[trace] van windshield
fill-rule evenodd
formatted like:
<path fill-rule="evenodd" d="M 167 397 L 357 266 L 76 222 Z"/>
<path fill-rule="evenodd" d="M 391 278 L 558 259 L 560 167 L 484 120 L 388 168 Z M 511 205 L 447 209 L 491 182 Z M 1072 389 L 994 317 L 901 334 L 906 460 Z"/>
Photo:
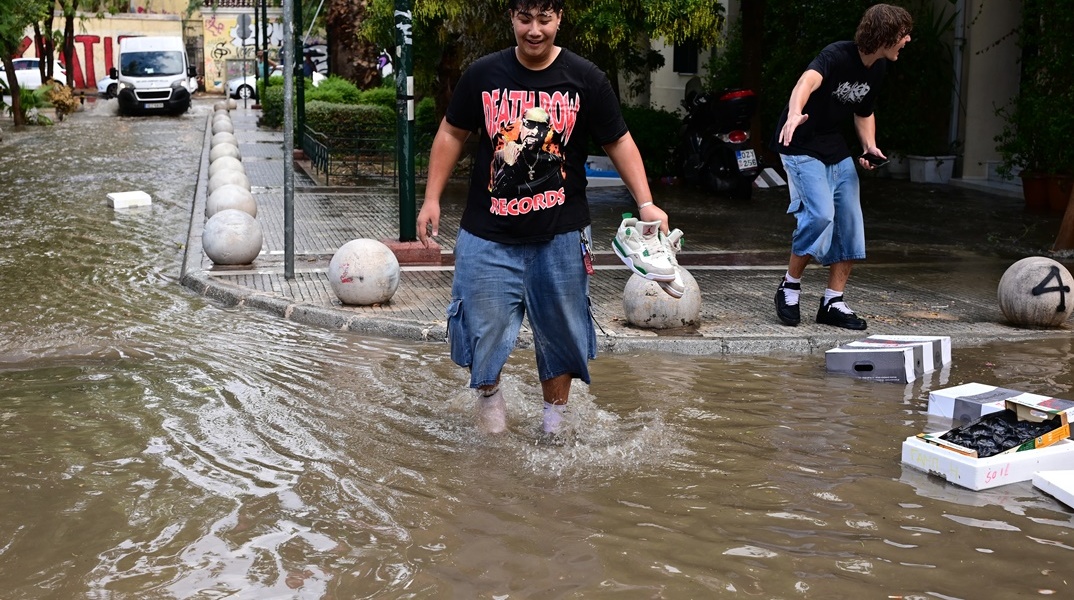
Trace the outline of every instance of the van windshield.
<path fill-rule="evenodd" d="M 182 51 L 147 51 L 145 52 L 129 52 L 121 54 L 121 71 L 124 75 L 136 77 L 145 76 L 166 76 L 184 74 L 184 63 Z"/>

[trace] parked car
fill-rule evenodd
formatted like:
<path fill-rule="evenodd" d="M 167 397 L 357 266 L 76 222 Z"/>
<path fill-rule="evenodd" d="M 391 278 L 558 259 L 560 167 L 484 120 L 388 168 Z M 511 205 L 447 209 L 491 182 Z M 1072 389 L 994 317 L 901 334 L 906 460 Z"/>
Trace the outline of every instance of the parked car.
<path fill-rule="evenodd" d="M 252 73 L 245 76 L 241 76 L 235 77 L 227 81 L 227 93 L 230 98 L 241 99 L 257 99 L 257 88 L 255 75 Z M 276 65 L 270 72 L 270 77 L 275 76 L 283 76 L 283 71 L 282 66 Z"/>
<path fill-rule="evenodd" d="M 110 99 L 116 97 L 118 92 L 118 80 L 109 76 L 98 78 L 97 83 L 98 94 L 106 99 Z"/>
<path fill-rule="evenodd" d="M 16 74 L 16 78 L 20 88 L 31 90 L 36 89 L 42 85 L 38 58 L 16 58 L 12 61 Z M 60 64 L 54 63 L 53 77 L 57 81 L 64 82 L 66 78 L 66 71 Z M 0 88 L 7 89 L 7 75 L 4 64 L 0 62 Z"/>

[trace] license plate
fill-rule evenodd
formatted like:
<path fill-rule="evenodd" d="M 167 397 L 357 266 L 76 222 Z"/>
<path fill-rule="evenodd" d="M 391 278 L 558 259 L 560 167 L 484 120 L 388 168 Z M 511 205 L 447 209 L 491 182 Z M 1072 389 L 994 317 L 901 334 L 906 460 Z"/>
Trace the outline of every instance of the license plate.
<path fill-rule="evenodd" d="M 751 149 L 747 150 L 736 151 L 736 157 L 739 169 L 756 168 L 758 165 L 756 158 L 755 151 Z"/>
<path fill-rule="evenodd" d="M 145 109 L 160 109 L 164 108 L 164 102 L 158 103 L 145 103 L 144 106 Z M 739 159 L 740 164 L 741 166 L 741 159 Z M 751 152 L 752 155 L 752 151 Z"/>

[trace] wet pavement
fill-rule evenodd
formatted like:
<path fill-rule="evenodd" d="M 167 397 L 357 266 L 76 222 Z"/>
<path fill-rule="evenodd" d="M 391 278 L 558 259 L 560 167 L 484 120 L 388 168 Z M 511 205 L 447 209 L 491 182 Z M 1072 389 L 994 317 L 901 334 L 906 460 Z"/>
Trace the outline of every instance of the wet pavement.
<path fill-rule="evenodd" d="M 663 329 L 640 328 L 626 321 L 622 294 L 631 274 L 612 253 L 609 243 L 623 214 L 635 205 L 622 188 L 593 189 L 591 199 L 597 270 L 590 283 L 600 351 L 654 350 L 685 354 L 746 354 L 821 351 L 870 334 L 950 335 L 954 347 L 1004 340 L 1025 340 L 1071 336 L 1070 322 L 1058 329 L 1024 329 L 1007 324 L 998 304 L 996 288 L 1007 267 L 1025 256 L 1046 255 L 1058 231 L 1059 217 L 1024 213 L 1022 199 L 963 186 L 919 184 L 894 179 L 863 177 L 862 192 L 869 251 L 868 260 L 856 266 L 847 289 L 847 302 L 870 323 L 865 333 L 816 324 L 813 318 L 826 282 L 826 269 L 810 267 L 803 280 L 802 324 L 785 327 L 774 317 L 773 294 L 785 267 L 793 218 L 785 213 L 787 188 L 757 189 L 751 201 L 723 199 L 675 185 L 654 187 L 654 196 L 670 217 L 671 225 L 684 231 L 685 247 L 678 260 L 696 280 L 700 296 L 700 322 L 695 328 Z M 347 306 L 340 302 L 328 283 L 327 267 L 337 248 L 358 237 L 392 241 L 399 239 L 398 196 L 390 180 L 351 188 L 323 187 L 300 163 L 295 172 L 295 278 L 284 278 L 283 133 L 257 127 L 259 111 L 240 107 L 230 112 L 265 237 L 263 251 L 251 266 L 215 266 L 201 248 L 211 132 L 208 118 L 182 276 L 183 285 L 223 305 L 266 311 L 282 318 L 319 327 L 415 340 L 444 341 L 446 336 L 444 310 L 449 301 L 452 276 L 451 253 L 462 208 L 463 183 L 452 187 L 443 202 L 439 241 L 443 257 L 442 266 L 403 265 L 398 290 L 389 303 L 369 307 Z M 519 344 L 528 345 L 532 340 L 525 328 Z M 1071 269 L 1071 260 L 1055 257 Z"/>

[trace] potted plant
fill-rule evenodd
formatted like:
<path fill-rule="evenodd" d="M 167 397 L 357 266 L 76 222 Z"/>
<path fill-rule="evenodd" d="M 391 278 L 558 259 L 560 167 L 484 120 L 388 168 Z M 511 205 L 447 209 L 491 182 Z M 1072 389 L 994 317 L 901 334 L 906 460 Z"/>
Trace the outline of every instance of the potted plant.
<path fill-rule="evenodd" d="M 910 43 L 902 50 L 899 60 L 889 65 L 892 75 L 890 83 L 886 84 L 887 102 L 893 102 L 898 106 L 891 114 L 878 117 L 878 132 L 882 134 L 886 127 L 893 127 L 890 143 L 906 160 L 911 181 L 929 183 L 946 183 L 950 180 L 957 155 L 957 144 L 948 139 L 949 125 L 955 85 L 954 57 L 951 43 L 956 15 L 955 9 L 937 8 L 932 1 L 911 2 L 908 8 L 915 17 L 915 24 Z"/>
<path fill-rule="evenodd" d="M 1064 4 L 1040 0 L 1024 0 L 1022 19 L 1019 28 L 1019 43 L 1022 49 L 1022 76 L 1019 94 L 1007 105 L 999 108 L 996 113 L 1004 119 L 1004 129 L 995 139 L 1002 161 L 998 171 L 1005 176 L 1019 175 L 1022 179 L 1027 210 L 1060 214 L 1065 211 L 1074 177 L 1074 148 L 1069 144 L 1074 135 L 1074 112 L 1070 108 L 1074 102 L 1074 15 Z"/>

